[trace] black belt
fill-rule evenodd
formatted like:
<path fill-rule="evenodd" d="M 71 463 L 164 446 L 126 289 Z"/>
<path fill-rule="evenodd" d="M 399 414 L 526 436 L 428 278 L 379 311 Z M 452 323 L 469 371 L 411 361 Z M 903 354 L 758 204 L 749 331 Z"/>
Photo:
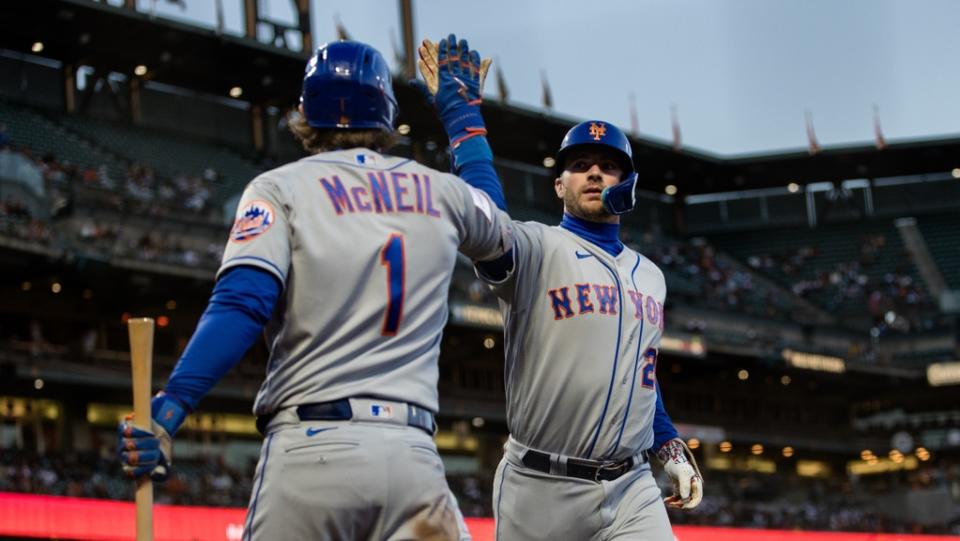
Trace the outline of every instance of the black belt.
<path fill-rule="evenodd" d="M 300 421 L 345 421 L 354 419 L 352 408 L 348 398 L 335 401 L 300 405 L 295 408 Z M 436 424 L 432 412 L 419 406 L 407 403 L 407 425 L 418 428 L 433 436 L 436 431 Z M 256 426 L 261 434 L 266 435 L 266 428 L 276 414 L 270 414 L 257 417 Z"/>
<path fill-rule="evenodd" d="M 646 450 L 640 454 L 640 460 L 636 462 L 633 456 L 618 462 L 602 462 L 572 458 L 568 458 L 566 464 L 566 476 L 599 482 L 615 480 L 629 471 L 636 465 L 648 462 Z M 527 450 L 522 457 L 523 464 L 532 469 L 546 473 L 551 473 L 551 455 L 533 450 Z"/>

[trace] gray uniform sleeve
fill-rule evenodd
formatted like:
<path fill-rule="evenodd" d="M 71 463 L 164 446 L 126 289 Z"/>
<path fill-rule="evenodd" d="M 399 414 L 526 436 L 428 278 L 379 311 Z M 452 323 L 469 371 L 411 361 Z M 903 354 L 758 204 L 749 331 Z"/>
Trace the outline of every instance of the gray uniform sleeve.
<path fill-rule="evenodd" d="M 493 291 L 499 298 L 512 303 L 517 300 L 518 294 L 522 297 L 525 291 L 529 291 L 539 276 L 542 264 L 543 250 L 543 233 L 546 226 L 533 222 L 512 222 L 512 228 L 513 248 L 511 252 L 512 258 L 512 263 L 506 276 L 496 279 L 485 274 L 482 266 L 476 266 L 476 272 L 479 278 L 488 283 Z"/>
<path fill-rule="evenodd" d="M 268 271 L 285 284 L 291 259 L 289 216 L 291 208 L 286 202 L 278 186 L 266 177 L 258 177 L 247 186 L 239 203 L 236 218 L 227 243 L 220 268 L 217 273 L 218 279 L 227 269 L 241 265 L 254 266 Z"/>
<path fill-rule="evenodd" d="M 474 261 L 489 261 L 501 256 L 513 245 L 512 222 L 508 215 L 497 208 L 485 193 L 468 185 L 462 180 L 451 175 L 453 184 L 456 188 L 456 211 L 454 220 L 458 231 L 460 243 L 459 251 Z"/>

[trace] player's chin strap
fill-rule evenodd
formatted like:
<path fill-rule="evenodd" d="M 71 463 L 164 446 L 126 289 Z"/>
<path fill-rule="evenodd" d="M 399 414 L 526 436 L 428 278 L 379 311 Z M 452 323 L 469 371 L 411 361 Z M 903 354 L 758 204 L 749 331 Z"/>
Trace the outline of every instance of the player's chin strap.
<path fill-rule="evenodd" d="M 627 175 L 625 179 L 616 185 L 605 187 L 601 194 L 601 199 L 604 207 L 610 214 L 619 215 L 629 212 L 636 206 L 636 197 L 635 188 L 638 174 L 634 172 Z"/>

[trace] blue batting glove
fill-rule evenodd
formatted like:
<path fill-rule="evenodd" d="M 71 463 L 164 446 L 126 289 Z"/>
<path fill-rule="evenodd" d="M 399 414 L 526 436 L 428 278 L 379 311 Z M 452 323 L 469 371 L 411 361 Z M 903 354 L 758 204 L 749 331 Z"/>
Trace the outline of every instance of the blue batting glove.
<path fill-rule="evenodd" d="M 456 150 L 463 141 L 487 133 L 480 109 L 483 83 L 490 64 L 490 60 L 481 60 L 479 53 L 470 50 L 466 40 L 457 41 L 455 35 L 451 34 L 436 45 L 425 39 L 419 50 L 420 57 L 419 66 L 429 91 L 433 96 L 432 102 L 437 111 L 449 139 L 451 147 Z"/>
<path fill-rule="evenodd" d="M 151 400 L 151 425 L 150 430 L 133 425 L 132 415 L 126 416 L 118 426 L 118 440 L 117 453 L 124 472 L 131 478 L 139 478 L 148 474 L 154 481 L 163 481 L 168 477 L 172 459 L 172 437 L 183 422 L 189 412 L 185 405 L 174 397 L 161 392 Z"/>

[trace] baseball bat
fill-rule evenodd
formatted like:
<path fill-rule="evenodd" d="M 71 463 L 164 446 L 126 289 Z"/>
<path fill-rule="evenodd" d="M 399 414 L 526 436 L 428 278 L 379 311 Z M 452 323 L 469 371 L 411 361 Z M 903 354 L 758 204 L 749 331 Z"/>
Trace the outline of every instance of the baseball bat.
<path fill-rule="evenodd" d="M 154 331 L 154 318 L 129 318 L 128 323 L 132 368 L 134 411 L 134 426 L 150 430 L 151 426 L 151 406 L 152 358 Z M 136 541 L 153 541 L 152 511 L 153 501 L 153 490 L 152 481 L 149 476 L 145 476 L 137 481 L 135 496 L 136 506 Z"/>

